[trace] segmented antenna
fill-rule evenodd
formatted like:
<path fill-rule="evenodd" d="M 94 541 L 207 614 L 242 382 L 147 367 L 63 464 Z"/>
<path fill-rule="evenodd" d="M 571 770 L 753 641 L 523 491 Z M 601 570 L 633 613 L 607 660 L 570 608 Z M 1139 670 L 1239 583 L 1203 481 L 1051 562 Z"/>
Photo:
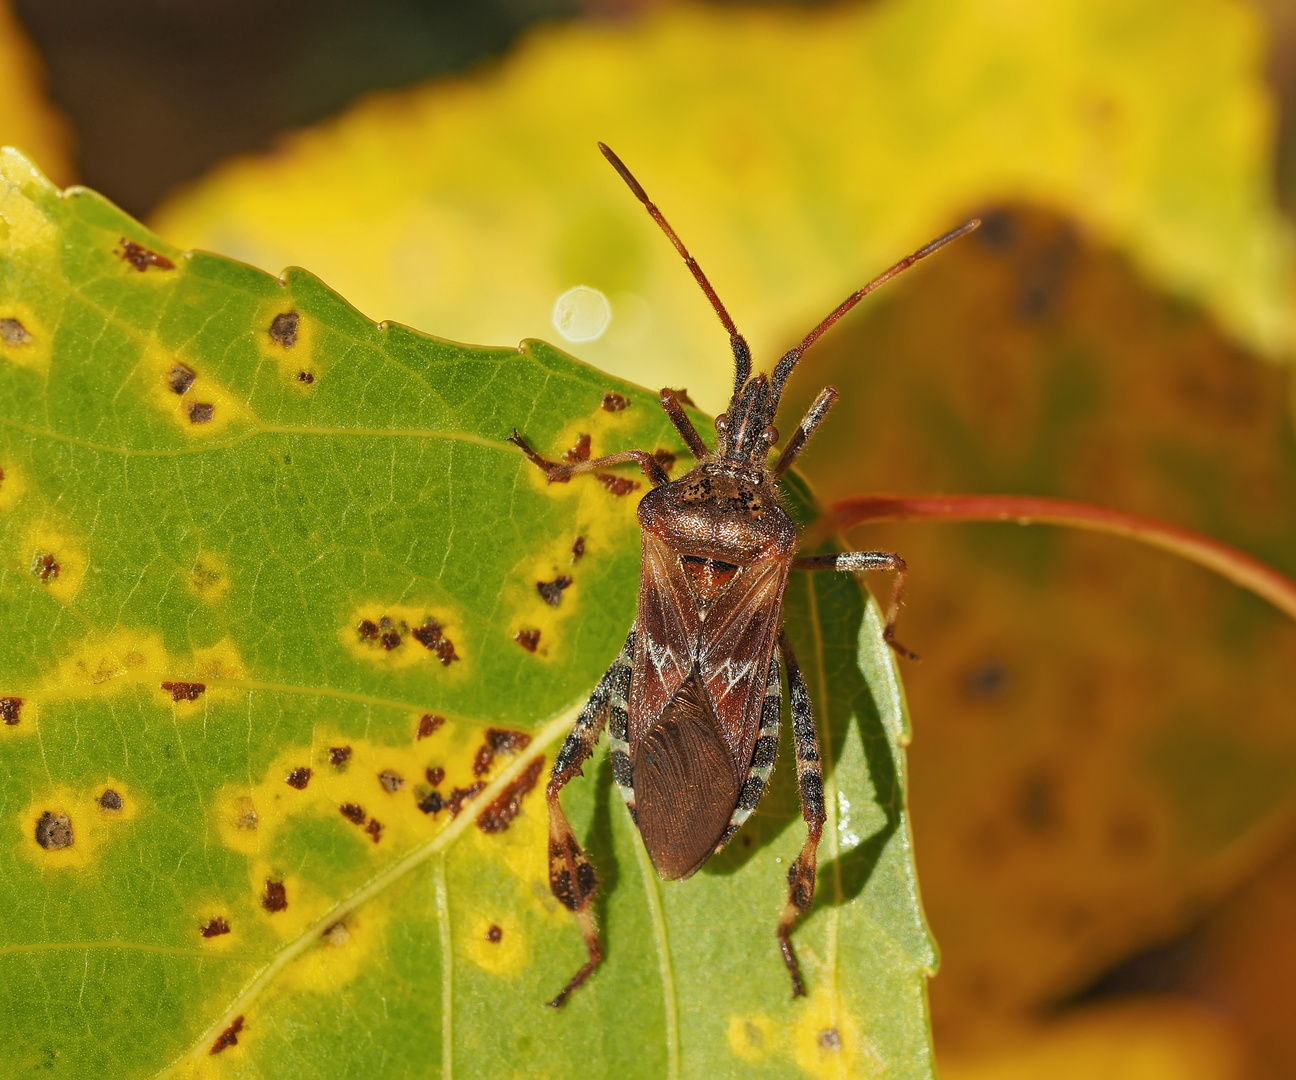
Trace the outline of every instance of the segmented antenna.
<path fill-rule="evenodd" d="M 751 374 L 751 354 L 747 343 L 736 327 L 720 299 L 698 264 L 660 211 L 650 199 L 643 188 L 616 154 L 604 143 L 598 142 L 600 150 L 672 243 L 705 294 L 729 335 L 735 362 L 735 395 L 745 385 Z"/>
<path fill-rule="evenodd" d="M 778 363 L 772 375 L 772 389 L 774 400 L 778 401 L 787 379 L 803 353 L 811 345 L 830 327 L 866 296 L 878 287 L 949 243 L 978 228 L 981 223 L 979 219 L 972 219 L 955 229 L 932 241 L 892 266 L 846 299 L 805 337 L 797 346 L 785 353 Z"/>

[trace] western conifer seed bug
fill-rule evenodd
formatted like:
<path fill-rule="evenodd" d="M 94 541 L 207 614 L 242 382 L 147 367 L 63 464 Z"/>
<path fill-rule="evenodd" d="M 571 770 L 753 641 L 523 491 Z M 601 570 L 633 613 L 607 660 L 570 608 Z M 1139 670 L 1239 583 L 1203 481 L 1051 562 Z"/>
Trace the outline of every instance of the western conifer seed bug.
<path fill-rule="evenodd" d="M 885 641 L 902 656 L 913 658 L 893 637 L 907 566 L 897 553 L 870 551 L 796 557 L 797 528 L 780 504 L 776 483 L 799 455 L 839 395 L 831 386 L 821 391 L 771 467 L 767 460 L 779 438 L 773 423 L 784 385 L 805 350 L 870 291 L 980 224 L 972 220 L 906 257 L 842 302 L 767 374 L 752 376 L 750 349 L 698 264 L 621 160 L 601 142 L 599 148 L 679 252 L 729 334 L 735 366 L 733 395 L 726 412 L 716 418 L 717 448 L 708 449 L 671 389 L 661 390 L 660 403 L 698 464 L 673 482 L 650 452 L 636 449 L 566 465 L 545 460 L 515 430 L 511 440 L 554 483 L 620 463 L 636 463 L 652 485 L 637 511 L 643 538 L 637 617 L 621 651 L 597 685 L 557 755 L 548 786 L 550 890 L 579 920 L 589 959 L 550 1003 L 556 1008 L 594 972 L 602 957 L 591 905 L 598 880 L 560 805 L 559 791 L 577 775 L 607 724 L 614 778 L 658 875 L 665 880 L 688 878 L 728 842 L 756 807 L 771 774 L 777 752 L 781 704 L 780 659 L 786 669 L 800 799 L 809 836 L 788 873 L 789 896 L 777 925 L 777 937 L 796 997 L 805 991 L 789 934 L 814 897 L 817 849 L 825 820 L 819 741 L 807 687 L 781 623 L 785 584 L 791 570 L 890 570 L 896 574 L 884 630 Z"/>

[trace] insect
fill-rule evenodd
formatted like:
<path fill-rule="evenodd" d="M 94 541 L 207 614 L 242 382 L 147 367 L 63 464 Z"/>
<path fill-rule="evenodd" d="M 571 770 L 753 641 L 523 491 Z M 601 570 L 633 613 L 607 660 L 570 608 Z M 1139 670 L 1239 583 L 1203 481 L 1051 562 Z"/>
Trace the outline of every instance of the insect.
<path fill-rule="evenodd" d="M 899 654 L 913 658 L 893 637 L 907 566 L 897 553 L 868 551 L 797 557 L 797 528 L 780 503 L 776 483 L 798 457 L 839 396 L 831 386 L 819 394 L 771 467 L 767 461 L 779 438 L 773 423 L 786 381 L 806 349 L 872 290 L 978 225 L 973 219 L 900 261 L 842 302 L 767 374 L 752 375 L 751 350 L 694 258 L 621 160 L 601 142 L 599 148 L 673 244 L 728 331 L 735 365 L 733 395 L 726 412 L 716 418 L 717 447 L 709 450 L 671 389 L 661 390 L 660 403 L 698 464 L 673 482 L 650 452 L 636 449 L 566 465 L 545 460 L 515 430 L 510 440 L 554 483 L 620 463 L 637 463 L 652 485 L 637 511 L 643 538 L 637 617 L 620 653 L 595 688 L 559 751 L 546 790 L 549 815 L 549 877 L 552 894 L 579 919 L 588 959 L 550 1004 L 556 1008 L 596 970 L 602 956 L 591 907 L 598 880 L 561 807 L 558 793 L 577 775 L 607 725 L 614 778 L 660 879 L 686 879 L 726 844 L 753 812 L 769 780 L 777 752 L 782 693 L 780 663 L 786 669 L 799 792 L 808 838 L 788 873 L 788 897 L 775 932 L 795 997 L 804 994 L 804 984 L 790 939 L 791 928 L 810 905 L 815 890 L 817 850 L 825 820 L 819 741 L 807 686 L 780 621 L 789 571 L 893 571 L 895 576 L 883 637 Z"/>

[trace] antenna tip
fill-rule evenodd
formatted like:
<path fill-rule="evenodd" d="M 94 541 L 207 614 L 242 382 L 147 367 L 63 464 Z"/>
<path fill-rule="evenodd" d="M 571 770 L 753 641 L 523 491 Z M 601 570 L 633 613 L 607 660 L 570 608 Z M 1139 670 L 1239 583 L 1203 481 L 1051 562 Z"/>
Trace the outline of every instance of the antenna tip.
<path fill-rule="evenodd" d="M 645 205 L 649 204 L 648 196 L 642 187 L 614 151 L 604 143 L 600 141 L 597 145 L 604 156 L 630 188 L 636 197 Z"/>

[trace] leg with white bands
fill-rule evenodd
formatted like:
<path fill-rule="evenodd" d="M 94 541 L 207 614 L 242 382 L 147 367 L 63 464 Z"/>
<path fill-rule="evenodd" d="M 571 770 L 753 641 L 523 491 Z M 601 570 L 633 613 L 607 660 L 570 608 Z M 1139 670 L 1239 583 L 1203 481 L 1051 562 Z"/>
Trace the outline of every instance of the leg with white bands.
<path fill-rule="evenodd" d="M 883 634 L 884 641 L 896 652 L 907 659 L 917 661 L 919 656 L 896 641 L 894 635 L 896 621 L 903 597 L 907 566 L 904 559 L 896 553 L 874 551 L 870 552 L 845 552 L 801 557 L 794 560 L 793 570 L 853 572 L 873 570 L 889 570 L 895 573 L 893 588 L 887 611 Z"/>
<path fill-rule="evenodd" d="M 729 823 L 715 849 L 719 853 L 755 809 L 770 779 L 777 754 L 782 696 L 779 659 L 776 654 L 771 660 L 761 707 L 761 722 L 748 773 Z"/>
<path fill-rule="evenodd" d="M 610 759 L 615 783 L 633 819 L 637 821 L 633 780 L 633 767 L 628 748 L 628 700 L 630 692 L 633 659 L 634 635 L 632 631 L 622 652 L 607 673 Z"/>
<path fill-rule="evenodd" d="M 805 992 L 800 970 L 789 937 L 792 927 L 810 907 L 815 892 L 817 851 L 826 817 L 825 811 L 820 747 L 809 693 L 790 643 L 784 634 L 780 634 L 780 643 L 788 675 L 789 697 L 799 788 L 803 817 L 807 825 L 807 840 L 788 873 L 789 896 L 777 928 L 777 935 L 785 964 L 791 977 L 794 997 L 803 996 Z"/>
<path fill-rule="evenodd" d="M 592 865 L 583 851 L 560 804 L 559 793 L 570 780 L 580 774 L 618 700 L 624 704 L 629 687 L 629 670 L 635 637 L 633 628 L 621 652 L 597 685 L 558 752 L 546 791 L 549 816 L 549 880 L 552 894 L 577 917 L 587 949 L 587 961 L 549 1004 L 556 1008 L 591 975 L 601 961 L 601 948 L 590 905 L 597 887 L 597 878 Z M 625 731 L 622 720 L 622 746 Z"/>

